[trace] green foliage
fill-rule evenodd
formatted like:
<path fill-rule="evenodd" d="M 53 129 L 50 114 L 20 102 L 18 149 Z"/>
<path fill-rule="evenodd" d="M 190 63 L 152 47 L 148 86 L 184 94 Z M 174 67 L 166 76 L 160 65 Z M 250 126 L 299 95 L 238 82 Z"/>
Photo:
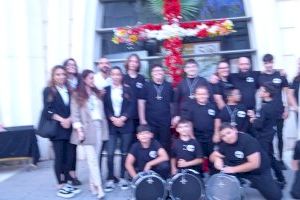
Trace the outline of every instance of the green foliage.
<path fill-rule="evenodd" d="M 180 0 L 181 4 L 181 15 L 185 20 L 189 20 L 194 18 L 198 15 L 199 11 L 199 5 L 201 2 L 201 0 Z M 148 0 L 149 4 L 148 4 L 153 13 L 159 16 L 163 17 L 163 0 Z"/>

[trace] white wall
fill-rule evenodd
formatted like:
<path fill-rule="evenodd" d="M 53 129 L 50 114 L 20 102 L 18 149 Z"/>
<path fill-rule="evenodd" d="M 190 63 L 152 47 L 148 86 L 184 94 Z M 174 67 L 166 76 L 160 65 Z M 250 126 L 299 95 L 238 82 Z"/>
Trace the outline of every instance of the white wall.
<path fill-rule="evenodd" d="M 46 84 L 49 77 L 50 69 L 57 64 L 61 64 L 64 59 L 71 57 L 76 59 L 80 68 L 93 68 L 94 54 L 93 49 L 96 23 L 96 16 L 98 1 L 94 0 L 85 1 L 81 0 L 0 0 L 0 92 L 0 122 L 7 126 L 13 126 L 35 124 L 37 123 L 42 105 L 42 98 L 41 93 Z M 39 140 L 41 149 L 42 159 L 48 156 L 47 140 Z"/>

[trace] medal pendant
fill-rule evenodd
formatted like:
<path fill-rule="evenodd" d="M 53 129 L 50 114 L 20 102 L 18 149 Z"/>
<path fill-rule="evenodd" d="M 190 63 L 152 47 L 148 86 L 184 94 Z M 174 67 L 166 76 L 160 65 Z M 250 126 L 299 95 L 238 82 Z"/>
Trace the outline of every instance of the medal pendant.
<path fill-rule="evenodd" d="M 162 97 L 160 96 L 156 96 L 157 101 L 158 100 L 162 100 Z"/>

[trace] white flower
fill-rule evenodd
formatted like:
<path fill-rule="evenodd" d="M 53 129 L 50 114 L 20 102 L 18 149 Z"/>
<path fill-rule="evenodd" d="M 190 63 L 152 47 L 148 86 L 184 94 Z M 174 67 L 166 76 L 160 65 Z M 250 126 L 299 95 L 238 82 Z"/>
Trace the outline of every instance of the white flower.
<path fill-rule="evenodd" d="M 216 34 L 219 28 L 218 26 L 214 25 L 210 27 L 207 31 L 212 34 Z"/>

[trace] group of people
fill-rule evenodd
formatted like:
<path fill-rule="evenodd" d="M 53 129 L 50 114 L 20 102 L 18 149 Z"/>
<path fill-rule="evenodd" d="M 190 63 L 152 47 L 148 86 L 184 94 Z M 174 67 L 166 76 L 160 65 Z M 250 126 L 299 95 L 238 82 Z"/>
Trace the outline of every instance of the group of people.
<path fill-rule="evenodd" d="M 208 160 L 209 175 L 221 171 L 248 179 L 252 182 L 252 186 L 260 191 L 266 199 L 281 199 L 282 195 L 281 190 L 286 183 L 282 170 L 285 166 L 282 160 L 283 143 L 282 134 L 283 123 L 288 115 L 288 111 L 298 112 L 300 76 L 300 72 L 295 78 L 290 87 L 283 71 L 273 70 L 274 58 L 270 53 L 263 56 L 264 71 L 252 71 L 250 60 L 244 56 L 238 59 L 239 73 L 230 73 L 230 66 L 225 60 L 218 63 L 216 73 L 208 80 L 200 76 L 198 64 L 194 59 L 187 60 L 183 67 L 185 76 L 175 88 L 166 79 L 166 70 L 159 64 L 153 64 L 149 69 L 150 80 L 146 80 L 139 72 L 141 65 L 139 56 L 131 53 L 124 64 L 125 74 L 119 66 L 111 66 L 107 58 L 100 58 L 98 64 L 98 72 L 86 69 L 79 74 L 76 61 L 72 58 L 68 59 L 61 65 L 53 66 L 50 83 L 43 91 L 44 103 L 43 114 L 48 118 L 59 122 L 55 137 L 50 138 L 53 145 L 55 156 L 54 168 L 58 184 L 57 196 L 69 199 L 81 191 L 77 186 L 81 184 L 76 175 L 76 145 L 81 145 L 85 154 L 90 174 L 89 179 L 90 191 L 96 195 L 98 199 L 103 199 L 106 192 L 113 191 L 117 182 L 121 189 L 127 189 L 129 185 L 129 179 L 135 177 L 139 172 L 153 170 L 165 178 L 175 174 L 182 169 L 193 169 L 199 173 L 201 178 L 204 160 Z M 107 153 L 108 174 L 103 188 L 100 166 L 104 149 Z M 118 143 L 121 154 L 120 178 L 116 178 L 114 171 L 114 158 Z M 278 141 L 279 160 L 275 158 L 273 148 L 273 139 L 277 134 Z M 256 94 L 259 89 L 260 102 L 257 102 Z M 275 173 L 276 181 L 272 178 L 271 167 Z M 127 171 L 130 177 L 126 176 Z"/>

